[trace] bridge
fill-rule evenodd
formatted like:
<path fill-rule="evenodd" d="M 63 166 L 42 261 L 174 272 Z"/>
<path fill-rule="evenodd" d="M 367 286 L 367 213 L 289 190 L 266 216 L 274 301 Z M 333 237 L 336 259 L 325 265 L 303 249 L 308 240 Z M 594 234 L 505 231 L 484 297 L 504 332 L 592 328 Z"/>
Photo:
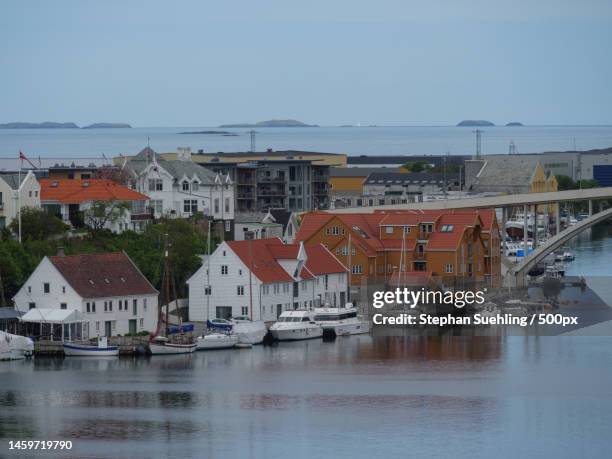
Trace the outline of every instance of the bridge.
<path fill-rule="evenodd" d="M 543 261 L 549 254 L 565 244 L 571 239 L 586 229 L 591 227 L 596 224 L 612 217 L 612 207 L 593 215 L 562 231 L 549 239 L 536 248 L 529 256 L 508 270 L 505 279 L 506 286 L 511 287 L 519 287 L 525 285 L 525 275 L 530 270 L 538 263 Z"/>
<path fill-rule="evenodd" d="M 481 197 L 439 200 L 434 201 L 389 205 L 382 205 L 367 207 L 356 207 L 333 209 L 332 213 L 371 213 L 384 210 L 427 210 L 472 208 L 470 209 L 487 208 L 498 208 L 517 207 L 526 205 L 533 206 L 575 201 L 591 201 L 612 198 L 612 187 L 596 188 L 550 192 L 515 194 Z"/>

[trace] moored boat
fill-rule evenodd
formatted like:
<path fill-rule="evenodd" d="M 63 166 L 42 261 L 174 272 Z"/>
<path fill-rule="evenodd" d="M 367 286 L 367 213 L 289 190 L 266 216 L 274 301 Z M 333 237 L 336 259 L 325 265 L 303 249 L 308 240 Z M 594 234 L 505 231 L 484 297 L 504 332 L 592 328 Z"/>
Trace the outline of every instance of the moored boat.
<path fill-rule="evenodd" d="M 314 309 L 314 322 L 322 327 L 324 331 L 333 331 L 336 336 L 345 336 L 349 335 L 369 333 L 371 328 L 369 322 L 359 317 L 357 309 L 353 307 L 352 303 L 347 303 L 346 307 L 342 308 L 333 308 L 327 307 Z"/>
<path fill-rule="evenodd" d="M 314 322 L 311 316 L 311 311 L 305 310 L 295 310 L 293 311 L 284 311 L 279 317 L 277 322 L 270 327 L 270 332 L 274 338 L 281 341 L 286 340 L 299 340 L 319 338 L 323 335 L 323 328 Z"/>
<path fill-rule="evenodd" d="M 197 346 L 195 343 L 173 343 L 167 338 L 163 336 L 157 336 L 149 342 L 149 348 L 152 355 L 160 355 L 181 354 L 185 354 L 192 353 L 196 350 Z"/>
<path fill-rule="evenodd" d="M 97 345 L 76 343 L 64 343 L 63 346 L 65 356 L 80 356 L 84 357 L 87 356 L 91 357 L 114 356 L 119 356 L 119 346 L 109 346 L 106 337 L 100 337 Z"/>
<path fill-rule="evenodd" d="M 232 319 L 233 328 L 232 328 L 234 335 L 238 337 L 240 344 L 261 344 L 268 332 L 268 330 L 264 322 L 260 320 L 253 321 L 243 315 Z"/>
<path fill-rule="evenodd" d="M 198 337 L 196 341 L 197 349 L 198 350 L 226 349 L 235 347 L 239 343 L 239 339 L 236 335 L 224 333 L 212 333 Z"/>
<path fill-rule="evenodd" d="M 33 342 L 30 338 L 18 335 L 16 335 L 0 331 L 0 360 L 17 360 L 27 358 L 32 356 L 34 348 Z"/>

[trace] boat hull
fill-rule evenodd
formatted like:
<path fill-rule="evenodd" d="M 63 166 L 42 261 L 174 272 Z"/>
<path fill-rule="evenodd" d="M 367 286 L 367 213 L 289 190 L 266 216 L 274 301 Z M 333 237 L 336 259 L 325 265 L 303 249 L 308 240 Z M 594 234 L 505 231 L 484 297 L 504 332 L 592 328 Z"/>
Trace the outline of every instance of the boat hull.
<path fill-rule="evenodd" d="M 270 330 L 270 331 L 274 339 L 281 341 L 285 341 L 302 340 L 320 338 L 323 334 L 323 330 L 320 326 L 300 328 L 274 328 L 274 326 Z"/>
<path fill-rule="evenodd" d="M 238 337 L 239 343 L 244 344 L 261 344 L 268 332 L 268 330 L 263 321 L 257 321 L 255 322 L 236 322 L 233 327 L 234 335 Z"/>
<path fill-rule="evenodd" d="M 197 339 L 197 350 L 207 350 L 226 349 L 235 347 L 239 340 L 237 336 L 233 335 L 217 334 L 209 335 Z"/>
<path fill-rule="evenodd" d="M 369 322 L 365 321 L 358 321 L 350 322 L 338 321 L 340 322 L 318 323 L 322 327 L 324 331 L 332 331 L 338 336 L 365 334 L 369 333 L 371 329 Z"/>
<path fill-rule="evenodd" d="M 63 346 L 65 356 L 92 357 L 110 357 L 119 355 L 119 348 L 115 346 L 102 347 L 87 345 L 70 344 L 64 343 Z"/>
<path fill-rule="evenodd" d="M 191 344 L 157 343 L 149 343 L 149 348 L 152 355 L 162 355 L 183 354 L 187 354 L 192 353 L 196 350 L 197 346 L 196 344 Z"/>

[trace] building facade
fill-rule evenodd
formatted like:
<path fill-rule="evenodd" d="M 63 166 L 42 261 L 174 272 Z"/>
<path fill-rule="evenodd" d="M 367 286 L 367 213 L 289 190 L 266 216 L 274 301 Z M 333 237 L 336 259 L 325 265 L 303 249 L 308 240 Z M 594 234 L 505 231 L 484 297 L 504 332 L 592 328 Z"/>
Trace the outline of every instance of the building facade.
<path fill-rule="evenodd" d="M 129 333 L 154 332 L 157 326 L 158 312 L 158 292 L 149 282 L 125 253 L 103 253 L 67 256 L 61 255 L 44 258 L 36 268 L 13 299 L 17 311 L 25 312 L 34 308 L 76 310 L 84 314 L 87 319 L 89 337 L 125 335 Z"/>
<path fill-rule="evenodd" d="M 213 254 L 203 260 L 203 264 L 187 282 L 189 287 L 189 320 L 204 322 L 211 319 L 243 315 L 248 316 L 254 320 L 275 321 L 284 310 L 309 309 L 326 304 L 337 306 L 345 304 L 348 279 L 346 269 L 322 244 L 306 247 L 299 244 L 285 244 L 278 238 L 246 241 L 231 241 L 220 244 Z"/>
<path fill-rule="evenodd" d="M 7 227 L 16 219 L 18 218 L 20 205 L 22 209 L 27 207 L 40 208 L 41 204 L 40 197 L 40 185 L 32 171 L 24 171 L 20 174 L 17 172 L 5 173 L 7 172 L 0 172 L 0 229 Z"/>

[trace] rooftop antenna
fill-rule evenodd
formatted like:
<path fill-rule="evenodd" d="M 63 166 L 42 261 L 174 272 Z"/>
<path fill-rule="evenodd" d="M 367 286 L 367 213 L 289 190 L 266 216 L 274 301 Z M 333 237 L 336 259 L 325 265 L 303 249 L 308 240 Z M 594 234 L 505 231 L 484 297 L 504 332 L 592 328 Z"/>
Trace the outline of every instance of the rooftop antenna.
<path fill-rule="evenodd" d="M 481 139 L 483 130 L 477 129 L 473 131 L 476 135 L 476 154 L 475 159 L 481 159 Z"/>
<path fill-rule="evenodd" d="M 255 144 L 256 136 L 256 132 L 255 130 L 251 130 L 249 131 L 250 137 L 250 152 L 253 153 L 255 152 L 256 148 L 256 142 Z"/>

